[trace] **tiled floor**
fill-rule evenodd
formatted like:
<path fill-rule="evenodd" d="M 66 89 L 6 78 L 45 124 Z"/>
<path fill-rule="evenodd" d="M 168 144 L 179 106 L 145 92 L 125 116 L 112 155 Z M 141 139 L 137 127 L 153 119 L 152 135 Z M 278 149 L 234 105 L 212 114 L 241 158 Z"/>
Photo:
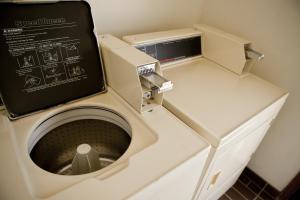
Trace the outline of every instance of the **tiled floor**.
<path fill-rule="evenodd" d="M 258 176 L 251 171 L 250 169 L 246 168 L 233 187 L 232 187 L 218 200 L 275 200 L 278 195 L 279 195 L 279 191 L 278 191 Z"/>

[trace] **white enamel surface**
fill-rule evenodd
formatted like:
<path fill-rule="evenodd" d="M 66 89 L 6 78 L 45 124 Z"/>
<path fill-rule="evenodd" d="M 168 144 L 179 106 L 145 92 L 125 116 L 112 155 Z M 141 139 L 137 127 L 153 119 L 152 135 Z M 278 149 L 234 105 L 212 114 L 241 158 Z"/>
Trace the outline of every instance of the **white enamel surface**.
<path fill-rule="evenodd" d="M 270 120 L 269 120 L 258 128 L 250 133 L 246 135 L 239 141 L 233 141 L 229 144 L 220 148 L 218 148 L 214 156 L 214 161 L 211 166 L 209 171 L 204 185 L 200 193 L 198 193 L 198 200 L 206 199 L 217 191 L 224 186 L 223 186 L 230 178 L 234 174 L 240 169 L 245 167 L 258 146 L 265 135 L 266 132 L 270 126 Z"/>
<path fill-rule="evenodd" d="M 88 194 L 90 199 L 121 199 L 131 196 L 166 174 L 170 173 L 173 178 L 179 177 L 177 171 L 194 168 L 196 167 L 199 172 L 194 179 L 184 181 L 190 187 L 185 190 L 185 195 L 190 196 L 192 195 L 208 154 L 209 147 L 197 134 L 167 111 L 161 107 L 157 107 L 157 112 L 147 113 L 147 116 L 142 116 L 138 114 L 110 89 L 109 92 L 54 108 L 14 121 L 10 121 L 1 112 L 0 119 L 1 136 L 0 145 L 0 153 L 1 161 L 5 161 L 1 166 L 0 177 L 6 184 L 0 184 L 1 198 L 8 199 L 83 199 Z M 86 175 L 72 176 L 63 176 L 51 174 L 37 167 L 31 160 L 28 154 L 28 141 L 33 130 L 43 121 L 54 114 L 67 109 L 76 107 L 78 106 L 96 106 L 105 107 L 116 111 L 122 115 L 130 124 L 132 131 L 132 141 L 130 147 L 120 159 L 107 168 Z M 201 161 L 194 165 L 188 164 L 194 159 Z M 12 188 L 19 192 L 17 193 L 12 192 Z M 116 192 L 116 185 L 118 185 L 118 192 Z M 157 120 L 164 125 L 158 124 Z M 191 167 L 183 167 L 187 165 Z"/>
<path fill-rule="evenodd" d="M 271 122 L 277 115 L 288 95 L 285 91 L 251 74 L 240 76 L 229 71 L 221 66 L 223 64 L 230 70 L 240 74 L 244 67 L 245 62 L 244 45 L 249 42 L 221 31 L 205 26 L 194 26 L 202 31 L 202 42 L 203 58 L 186 59 L 178 63 L 172 63 L 164 66 L 163 71 L 164 76 L 173 82 L 174 86 L 173 90 L 165 94 L 163 105 L 166 108 L 208 140 L 213 147 L 209 155 L 208 161 L 205 167 L 205 173 L 202 174 L 194 197 L 198 200 L 209 199 L 217 199 L 229 188 L 233 185 L 239 175 L 247 164 L 269 128 Z M 133 45 L 155 41 L 167 40 L 174 37 L 177 32 L 180 36 L 180 30 L 176 30 L 168 32 L 158 32 L 128 36 L 122 38 Z M 169 32 L 170 38 L 166 37 Z M 221 49 L 217 46 L 221 44 Z"/>
<path fill-rule="evenodd" d="M 215 142 L 223 139 L 226 135 L 231 133 L 235 129 L 278 99 L 286 93 L 279 88 L 251 74 L 242 78 L 234 74 L 223 69 L 216 64 L 204 58 L 199 58 L 197 61 L 170 67 L 163 71 L 165 77 L 174 82 L 174 89 L 165 94 L 164 104 L 167 108 L 169 106 L 182 113 L 190 120 L 202 128 L 205 132 L 209 132 Z"/>
<path fill-rule="evenodd" d="M 107 171 L 110 168 L 123 162 L 128 162 L 128 158 L 133 154 L 148 146 L 157 140 L 157 135 L 152 133 L 146 126 L 138 122 L 134 114 L 125 109 L 111 94 L 107 93 L 108 94 L 100 94 L 96 96 L 62 106 L 27 117 L 14 121 L 8 122 L 9 132 L 14 143 L 14 146 L 17 151 L 17 156 L 19 156 L 19 163 L 23 168 L 27 184 L 30 186 L 32 194 L 37 197 L 46 197 L 86 178 L 95 176 Z M 116 111 L 126 119 L 132 127 L 132 138 L 131 145 L 123 156 L 116 162 L 104 169 L 90 174 L 72 177 L 66 176 L 54 175 L 41 169 L 33 163 L 28 154 L 28 145 L 34 130 L 42 122 L 51 116 L 56 114 L 62 111 L 82 106 L 94 106 L 105 107 Z M 61 115 L 61 120 L 65 120 L 63 115 Z M 50 123 L 45 125 L 51 127 Z M 78 113 L 80 119 L 81 118 L 80 113 Z M 67 111 L 65 115 L 69 115 Z M 33 133 L 39 133 L 38 131 Z"/>
<path fill-rule="evenodd" d="M 133 47 L 129 46 L 124 42 L 111 35 L 101 35 L 100 38 L 101 49 L 104 55 L 103 60 L 105 67 L 106 74 L 108 85 L 114 89 L 117 93 L 139 112 L 143 111 L 142 110 L 143 98 L 142 88 L 140 80 L 138 73 L 137 68 L 146 64 L 155 64 L 159 67 L 158 61 L 151 57 L 141 52 Z M 156 99 L 156 101 L 161 102 L 161 94 L 159 100 Z"/>
<path fill-rule="evenodd" d="M 242 75 L 246 66 L 245 46 L 250 44 L 250 42 L 234 35 L 229 34 L 210 26 L 203 24 L 198 24 L 194 26 L 194 27 L 202 32 L 202 38 L 201 36 L 202 46 L 202 51 L 203 56 L 217 63 L 235 73 Z"/>
<path fill-rule="evenodd" d="M 206 0 L 202 7 L 198 9 L 202 11 L 201 22 L 209 24 L 230 32 L 247 38 L 253 41 L 254 48 L 264 53 L 266 57 L 253 68 L 252 72 L 267 80 L 288 90 L 291 94 L 278 117 L 250 162 L 248 167 L 268 182 L 278 190 L 283 190 L 287 185 L 300 170 L 300 144 L 299 146 L 300 136 L 299 132 L 300 126 L 300 108 L 299 104 L 300 100 L 300 66 L 299 68 L 300 58 L 299 40 L 300 30 L 300 1 L 296 0 L 289 1 L 273 0 L 260 1 L 260 0 L 245 1 L 235 0 L 224 1 L 218 0 Z"/>
<path fill-rule="evenodd" d="M 237 178 L 234 174 L 244 168 L 260 143 L 269 127 L 270 122 L 274 119 L 285 101 L 287 97 L 287 93 L 281 89 L 251 74 L 243 77 L 240 77 L 224 69 L 220 66 L 204 58 L 199 58 L 194 61 L 171 66 L 171 65 L 163 71 L 165 77 L 174 82 L 174 90 L 166 94 L 163 105 L 184 121 L 201 135 L 205 137 L 212 145 L 216 147 L 216 152 L 211 155 L 211 161 L 208 166 L 202 182 L 200 182 L 196 195 L 198 200 L 217 198 L 231 186 Z M 192 98 L 183 98 L 187 96 Z"/>
<path fill-rule="evenodd" d="M 245 167 L 245 165 L 239 169 L 229 178 L 222 184 L 222 186 L 218 188 L 215 192 L 210 194 L 210 196 L 206 199 L 211 200 L 215 200 L 220 198 L 226 191 L 232 187 L 238 179 L 239 177 L 242 173 Z M 197 200 L 201 200 L 201 197 L 197 199 Z"/>
<path fill-rule="evenodd" d="M 260 143 L 269 127 L 269 124 L 276 116 L 286 99 L 287 93 L 281 89 L 251 74 L 243 77 L 240 77 L 224 69 L 220 66 L 204 58 L 199 58 L 194 61 L 179 64 L 173 66 L 169 65 L 163 72 L 166 78 L 174 82 L 174 89 L 166 94 L 163 105 L 171 111 L 201 135 L 205 137 L 212 145 L 216 147 L 216 152 L 210 156 L 211 161 L 208 166 L 202 182 L 200 182 L 196 195 L 198 200 L 217 198 L 233 184 L 237 177 L 234 175 L 238 169 L 244 168 Z M 191 98 L 183 98 L 187 96 Z M 236 177 L 232 179 L 229 177 Z"/>

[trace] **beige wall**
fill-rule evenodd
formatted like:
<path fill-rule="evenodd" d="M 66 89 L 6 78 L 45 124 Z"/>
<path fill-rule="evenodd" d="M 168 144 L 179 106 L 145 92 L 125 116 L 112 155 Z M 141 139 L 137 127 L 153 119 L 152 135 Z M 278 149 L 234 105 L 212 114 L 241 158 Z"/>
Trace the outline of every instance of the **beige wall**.
<path fill-rule="evenodd" d="M 92 6 L 94 16 L 94 20 L 97 26 L 97 31 L 100 33 L 112 33 L 118 36 L 128 34 L 164 30 L 181 27 L 188 27 L 200 20 L 201 5 L 204 0 L 131 0 L 88 0 Z"/>
<path fill-rule="evenodd" d="M 225 1 L 221 0 L 206 0 L 200 9 L 202 14 L 200 21 L 215 26 L 253 41 L 255 49 L 259 50 L 265 54 L 265 59 L 251 71 L 256 74 L 290 91 L 290 95 L 286 104 L 271 128 L 248 166 L 278 189 L 282 190 L 296 174 L 300 169 L 300 0 L 229 0 Z"/>
<path fill-rule="evenodd" d="M 106 33 L 110 33 L 119 36 L 128 34 L 148 32 L 164 30 L 175 28 L 191 27 L 195 23 L 199 21 L 201 12 L 201 5 L 204 0 L 132 0 L 85 0 L 92 6 L 93 18 L 97 29 L 97 33 L 101 34 Z M 25 2 L 39 2 L 60 1 L 58 0 L 6 0 L 4 1 Z"/>

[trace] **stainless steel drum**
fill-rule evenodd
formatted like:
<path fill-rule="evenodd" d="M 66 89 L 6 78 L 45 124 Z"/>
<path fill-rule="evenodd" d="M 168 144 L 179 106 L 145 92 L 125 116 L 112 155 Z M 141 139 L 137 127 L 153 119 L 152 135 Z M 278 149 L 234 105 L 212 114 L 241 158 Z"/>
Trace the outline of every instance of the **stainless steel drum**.
<path fill-rule="evenodd" d="M 75 175 L 89 173 L 108 166 L 122 156 L 129 147 L 131 140 L 131 130 L 127 121 L 120 115 L 112 110 L 100 108 L 82 107 L 60 113 L 44 121 L 34 132 L 29 142 L 29 150 L 30 156 L 34 163 L 46 171 L 57 174 L 66 175 Z"/>

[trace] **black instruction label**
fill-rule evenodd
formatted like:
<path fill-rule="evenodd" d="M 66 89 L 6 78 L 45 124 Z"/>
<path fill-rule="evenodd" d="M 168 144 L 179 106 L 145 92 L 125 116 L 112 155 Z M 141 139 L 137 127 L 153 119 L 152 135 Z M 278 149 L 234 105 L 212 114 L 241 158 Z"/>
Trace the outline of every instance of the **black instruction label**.
<path fill-rule="evenodd" d="M 79 62 L 84 58 L 80 49 L 80 38 L 78 38 L 72 34 L 67 34 L 72 32 L 78 25 L 76 21 L 68 21 L 64 17 L 51 19 L 43 18 L 36 18 L 29 21 L 19 20 L 14 21 L 14 27 L 7 27 L 3 28 L 3 35 L 5 39 L 5 43 L 8 47 L 9 55 L 18 65 L 16 69 L 16 75 L 24 80 L 23 91 L 30 93 L 49 88 L 77 81 L 88 78 L 87 74 L 85 72 L 85 66 Z M 64 31 L 63 37 L 54 33 L 62 30 Z"/>
<path fill-rule="evenodd" d="M 93 32 L 94 28 L 89 5 L 85 2 L 64 2 L 32 4 L 20 4 L 8 3 L 0 4 L 0 59 L 0 90 L 3 101 L 12 114 L 16 116 L 88 95 L 100 91 L 104 89 L 104 85 L 100 60 L 97 42 Z M 19 98 L 34 104 L 21 105 Z"/>

